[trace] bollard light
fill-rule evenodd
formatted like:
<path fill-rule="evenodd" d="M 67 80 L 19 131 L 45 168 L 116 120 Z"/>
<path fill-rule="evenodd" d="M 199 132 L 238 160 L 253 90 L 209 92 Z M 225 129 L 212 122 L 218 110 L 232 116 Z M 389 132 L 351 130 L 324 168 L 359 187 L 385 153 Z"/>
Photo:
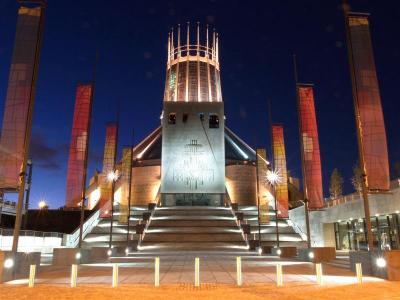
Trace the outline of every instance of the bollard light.
<path fill-rule="evenodd" d="M 276 278 L 277 286 L 283 286 L 283 277 L 282 266 L 281 264 L 277 264 L 276 267 L 276 274 L 277 280 Z"/>
<path fill-rule="evenodd" d="M 386 260 L 382 257 L 380 257 L 376 259 L 376 264 L 379 268 L 383 268 L 386 267 Z"/>
<path fill-rule="evenodd" d="M 311 250 L 308 254 L 308 256 L 310 259 L 314 259 L 315 256 L 313 252 Z"/>
<path fill-rule="evenodd" d="M 81 253 L 79 252 L 77 252 L 75 256 L 75 257 L 78 261 L 81 257 Z"/>
<path fill-rule="evenodd" d="M 113 266 L 113 271 L 112 282 L 112 286 L 113 288 L 118 286 L 118 264 L 114 263 Z"/>
<path fill-rule="evenodd" d="M 318 285 L 322 285 L 323 284 L 322 271 L 322 264 L 320 263 L 318 263 L 314 266 L 316 266 L 316 280 Z"/>
<path fill-rule="evenodd" d="M 356 269 L 357 281 L 360 285 L 362 282 L 362 264 L 360 263 L 356 263 Z"/>
<path fill-rule="evenodd" d="M 7 269 L 9 269 L 13 267 L 14 265 L 14 260 L 11 258 L 7 258 L 4 262 L 4 267 Z"/>
<path fill-rule="evenodd" d="M 28 283 L 28 287 L 31 288 L 34 286 L 35 278 L 36 269 L 36 265 L 30 265 L 29 279 Z"/>
<path fill-rule="evenodd" d="M 237 273 L 237 285 L 240 286 L 242 285 L 242 272 L 241 261 L 241 257 L 236 257 Z"/>
<path fill-rule="evenodd" d="M 130 251 L 129 247 L 128 246 L 125 250 L 125 254 L 128 255 Z"/>
<path fill-rule="evenodd" d="M 77 286 L 77 265 L 75 264 L 74 263 L 71 267 L 71 287 L 74 288 Z"/>
<path fill-rule="evenodd" d="M 112 255 L 112 249 L 108 249 L 107 251 L 107 255 L 110 256 Z"/>
<path fill-rule="evenodd" d="M 282 250 L 278 248 L 276 251 L 276 253 L 279 257 L 282 253 Z"/>
<path fill-rule="evenodd" d="M 159 257 L 156 257 L 155 260 L 155 285 L 157 288 L 160 284 L 160 277 L 159 273 L 160 267 L 160 261 Z"/>
<path fill-rule="evenodd" d="M 200 285 L 200 278 L 199 261 L 199 257 L 196 257 L 195 260 L 195 287 L 199 287 Z"/>

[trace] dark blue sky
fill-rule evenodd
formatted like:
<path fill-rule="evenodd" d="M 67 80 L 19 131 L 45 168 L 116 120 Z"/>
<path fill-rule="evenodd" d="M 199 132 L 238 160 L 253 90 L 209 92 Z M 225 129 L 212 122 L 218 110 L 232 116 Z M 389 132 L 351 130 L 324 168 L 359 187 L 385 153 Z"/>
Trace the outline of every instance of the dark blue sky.
<path fill-rule="evenodd" d="M 130 131 L 135 127 L 137 142 L 159 125 L 165 75 L 166 49 L 168 30 L 178 23 L 184 24 L 188 21 L 213 24 L 220 35 L 220 58 L 222 66 L 222 90 L 228 126 L 251 145 L 269 147 L 267 101 L 272 100 L 273 121 L 285 124 L 286 149 L 289 169 L 295 177 L 301 175 L 297 117 L 292 61 L 292 54 L 296 53 L 299 61 L 300 81 L 314 83 L 319 131 L 325 195 L 328 196 L 329 175 L 336 166 L 345 178 L 345 192 L 352 192 L 350 181 L 353 165 L 357 159 L 356 138 L 343 18 L 339 0 L 319 1 L 134 1 L 48 1 L 33 123 L 32 155 L 35 163 L 31 206 L 35 206 L 43 196 L 53 208 L 64 205 L 66 172 L 76 84 L 90 79 L 96 49 L 100 51 L 90 148 L 89 174 L 93 174 L 95 168 L 101 169 L 101 163 L 106 122 L 115 119 L 117 101 L 121 101 L 121 115 L 120 146 L 130 143 Z M 351 4 L 354 11 L 370 12 L 372 35 L 388 138 L 390 162 L 400 161 L 400 143 L 398 136 L 400 45 L 400 4 L 396 1 L 370 1 L 352 0 Z M 15 31 L 17 4 L 14 0 L 3 0 L 0 4 L 0 114 L 2 117 Z"/>

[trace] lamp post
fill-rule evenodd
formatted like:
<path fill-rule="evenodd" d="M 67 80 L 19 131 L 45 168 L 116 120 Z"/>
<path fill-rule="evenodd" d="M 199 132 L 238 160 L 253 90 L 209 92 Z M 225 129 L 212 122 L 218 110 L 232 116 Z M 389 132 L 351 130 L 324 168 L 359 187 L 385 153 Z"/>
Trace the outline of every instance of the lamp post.
<path fill-rule="evenodd" d="M 132 172 L 132 168 L 134 143 L 134 132 L 132 129 L 132 144 L 130 147 L 130 154 L 129 173 L 129 180 L 128 189 L 129 187 L 128 196 L 128 202 L 127 221 L 127 233 L 126 237 L 127 243 L 126 252 L 129 252 L 129 233 L 131 209 L 131 192 Z"/>
<path fill-rule="evenodd" d="M 109 239 L 109 252 L 112 246 L 112 232 L 113 228 L 114 212 L 114 199 L 115 187 L 115 183 L 118 178 L 118 172 L 119 171 L 115 170 L 107 174 L 107 179 L 110 183 L 111 181 L 111 215 Z"/>
<path fill-rule="evenodd" d="M 22 228 L 25 229 L 26 229 L 28 219 L 28 215 L 29 205 L 30 195 L 32 179 L 32 171 L 33 167 L 32 160 L 28 158 L 27 165 L 29 168 L 28 176 L 26 186 L 25 205 L 25 213 L 23 219 L 23 223 Z"/>
<path fill-rule="evenodd" d="M 281 180 L 279 173 L 277 170 L 268 170 L 266 176 L 267 182 L 271 185 L 273 193 L 274 200 L 275 206 L 275 218 L 277 246 L 278 249 L 280 244 L 279 240 L 279 236 L 278 219 L 278 206 L 276 194 L 276 186 Z"/>

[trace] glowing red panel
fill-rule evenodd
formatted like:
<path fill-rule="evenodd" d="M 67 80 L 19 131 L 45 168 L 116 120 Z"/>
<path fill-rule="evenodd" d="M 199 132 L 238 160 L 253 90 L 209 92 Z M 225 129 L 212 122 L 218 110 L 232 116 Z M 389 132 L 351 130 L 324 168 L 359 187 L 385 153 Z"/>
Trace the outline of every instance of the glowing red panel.
<path fill-rule="evenodd" d="M 272 133 L 273 155 L 274 160 L 273 164 L 274 168 L 279 174 L 280 180 L 276 185 L 275 190 L 279 215 L 278 216 L 288 218 L 288 203 L 289 199 L 288 190 L 288 182 L 286 160 L 285 148 L 284 135 L 284 130 L 282 125 L 272 125 Z"/>
<path fill-rule="evenodd" d="M 115 170 L 116 151 L 116 147 L 118 131 L 118 127 L 116 123 L 109 123 L 106 128 L 106 136 L 104 149 L 103 164 L 103 168 L 100 185 L 101 189 L 101 196 L 100 200 L 101 216 L 104 217 L 109 216 L 111 211 L 111 198 L 112 182 L 108 180 L 107 175 Z"/>
<path fill-rule="evenodd" d="M 355 93 L 355 109 L 359 116 L 360 125 L 359 132 L 361 139 L 361 145 L 365 163 L 365 169 L 367 176 L 367 182 L 369 190 L 389 190 L 390 181 L 387 145 L 384 120 L 376 71 L 374 60 L 368 20 L 368 15 L 349 15 L 347 20 L 349 33 L 352 59 L 351 60 L 351 66 L 353 73 L 353 86 Z"/>
<path fill-rule="evenodd" d="M 10 69 L 1 136 L 0 153 L 0 188 L 9 189 L 17 189 L 19 186 L 19 176 L 22 165 L 24 153 L 24 144 L 27 131 L 31 126 L 31 121 L 29 117 L 29 111 L 33 110 L 35 85 L 34 74 L 38 71 L 39 50 L 39 39 L 42 29 L 41 22 L 42 8 L 31 8 L 21 7 L 18 12 L 18 17 L 14 48 L 11 67 Z"/>
<path fill-rule="evenodd" d="M 90 118 L 93 87 L 91 84 L 81 84 L 77 86 L 76 95 L 76 100 L 73 121 L 72 133 L 67 171 L 66 199 L 65 204 L 68 207 L 79 207 L 82 199 L 83 191 L 84 170 L 85 166 L 85 159 L 88 149 L 88 139 L 89 131 L 88 133 Z"/>
<path fill-rule="evenodd" d="M 309 85 L 298 85 L 299 106 L 300 120 L 300 131 L 303 147 L 302 151 L 304 159 L 304 165 L 306 181 L 304 189 L 308 198 L 310 209 L 318 209 L 324 206 L 322 182 L 320 151 L 318 136 L 318 132 L 314 101 L 313 87 Z"/>

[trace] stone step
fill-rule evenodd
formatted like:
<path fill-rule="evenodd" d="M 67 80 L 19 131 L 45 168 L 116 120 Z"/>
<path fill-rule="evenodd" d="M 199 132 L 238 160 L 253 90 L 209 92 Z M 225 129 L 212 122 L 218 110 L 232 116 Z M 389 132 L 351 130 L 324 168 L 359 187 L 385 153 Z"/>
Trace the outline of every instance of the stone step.
<path fill-rule="evenodd" d="M 109 234 L 102 234 L 90 233 L 85 237 L 84 241 L 88 243 L 101 242 L 105 241 L 109 241 Z M 112 239 L 114 241 L 122 241 L 126 240 L 126 234 L 114 233 L 113 232 Z M 135 234 L 133 234 L 133 239 L 136 240 L 140 237 L 139 236 Z"/>
<path fill-rule="evenodd" d="M 169 206 L 167 207 L 158 207 L 157 206 L 156 211 L 162 211 L 164 210 L 168 211 L 179 210 L 192 211 L 196 210 L 215 211 L 231 211 L 231 209 L 230 207 L 218 206 Z"/>
<path fill-rule="evenodd" d="M 109 225 L 107 226 L 96 226 L 96 227 L 92 229 L 91 234 L 106 234 L 110 232 L 110 227 Z M 127 233 L 127 226 L 117 226 L 113 225 L 112 233 L 119 233 L 124 234 L 122 233 Z M 129 228 L 130 233 L 136 233 L 136 228 L 134 225 L 130 225 Z"/>
<path fill-rule="evenodd" d="M 154 216 L 206 216 L 210 215 L 217 216 L 226 216 L 233 217 L 232 211 L 230 210 L 161 210 L 157 209 L 154 214 Z"/>
<path fill-rule="evenodd" d="M 178 243 L 187 242 L 239 242 L 243 241 L 242 235 L 237 233 L 226 233 L 222 234 L 218 233 L 167 233 L 163 234 L 159 233 L 156 234 L 146 233 L 144 239 L 147 242 L 180 242 Z"/>
<path fill-rule="evenodd" d="M 109 248 L 109 241 L 96 242 L 90 243 L 83 241 L 82 246 L 84 248 L 89 248 L 89 249 L 93 247 L 100 247 Z M 112 244 L 112 246 L 115 247 L 125 247 L 127 243 L 126 244 L 126 240 L 124 241 L 114 241 L 113 239 Z"/>
<path fill-rule="evenodd" d="M 297 234 L 294 230 L 293 228 L 288 226 L 289 227 L 278 227 L 279 234 L 280 233 L 286 233 L 293 234 Z M 260 228 L 261 233 L 275 233 L 276 231 L 276 227 L 274 226 L 266 227 L 264 226 Z M 254 228 L 252 225 L 251 229 L 251 233 L 258 234 L 258 227 L 254 226 Z"/>
<path fill-rule="evenodd" d="M 217 233 L 241 233 L 241 230 L 236 226 L 226 226 L 220 227 L 222 226 L 189 226 L 173 227 L 157 226 L 149 226 L 145 234 L 169 234 L 174 233 L 178 234 L 185 233 L 208 233 L 212 234 Z M 194 225 L 193 223 L 189 225 Z"/>
<path fill-rule="evenodd" d="M 296 247 L 297 249 L 302 248 L 307 248 L 307 243 L 302 241 L 284 241 L 280 240 L 280 247 Z M 262 245 L 265 246 L 276 246 L 277 244 L 276 240 L 269 241 L 267 240 L 262 239 Z"/>
<path fill-rule="evenodd" d="M 243 251 L 248 248 L 245 242 L 233 242 L 229 243 L 221 242 L 168 242 L 160 243 L 142 242 L 141 246 L 139 247 L 140 251 L 148 251 L 155 252 L 159 251 L 163 252 L 186 251 Z"/>
<path fill-rule="evenodd" d="M 214 220 L 218 221 L 227 220 L 234 221 L 237 219 L 231 215 L 222 216 L 218 216 L 209 214 L 207 215 L 179 215 L 163 216 L 155 215 L 152 217 L 152 221 L 155 220 L 188 220 L 192 221 L 201 220 Z"/>
<path fill-rule="evenodd" d="M 236 224 L 235 220 L 226 220 L 220 219 L 216 220 L 204 219 L 193 219 L 191 220 L 186 218 L 184 219 L 179 219 L 181 220 L 173 219 L 152 219 L 151 224 L 150 222 L 149 228 L 156 227 L 184 227 L 188 226 L 205 227 L 233 227 L 231 226 L 237 227 Z"/>
<path fill-rule="evenodd" d="M 279 234 L 279 239 L 280 241 L 291 242 L 302 242 L 302 241 L 301 237 L 297 234 Z M 264 241 L 276 241 L 277 239 L 275 234 L 261 234 L 261 240 Z M 256 239 L 258 236 L 258 234 L 256 234 Z"/>

